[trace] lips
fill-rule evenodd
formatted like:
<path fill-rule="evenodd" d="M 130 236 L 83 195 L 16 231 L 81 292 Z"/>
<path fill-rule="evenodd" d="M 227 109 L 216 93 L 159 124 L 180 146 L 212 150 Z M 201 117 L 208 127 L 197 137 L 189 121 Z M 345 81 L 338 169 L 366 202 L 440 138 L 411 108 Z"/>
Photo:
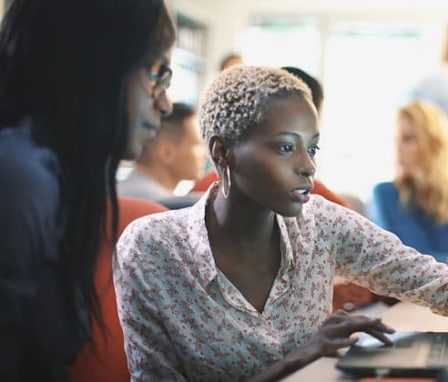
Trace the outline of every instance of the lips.
<path fill-rule="evenodd" d="M 151 139 L 154 139 L 157 135 L 160 127 L 145 121 L 142 124 L 143 127 L 147 133 L 146 134 L 150 133 L 149 134 L 149 138 Z"/>
<path fill-rule="evenodd" d="M 292 189 L 289 193 L 292 199 L 297 202 L 301 203 L 305 203 L 309 201 L 310 197 L 310 192 L 312 188 L 312 185 L 305 185 L 307 186 L 303 186 Z"/>

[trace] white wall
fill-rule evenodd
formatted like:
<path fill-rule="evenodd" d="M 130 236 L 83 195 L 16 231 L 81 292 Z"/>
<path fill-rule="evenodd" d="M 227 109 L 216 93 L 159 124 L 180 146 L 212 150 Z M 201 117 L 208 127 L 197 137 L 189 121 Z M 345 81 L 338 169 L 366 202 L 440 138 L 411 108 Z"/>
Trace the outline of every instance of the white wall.
<path fill-rule="evenodd" d="M 206 49 L 206 83 L 217 73 L 219 64 L 224 54 L 238 49 L 237 41 L 242 32 L 250 23 L 251 19 L 269 16 L 287 17 L 291 19 L 306 16 L 319 17 L 322 22 L 323 28 L 332 20 L 336 19 L 389 20 L 417 20 L 421 22 L 429 21 L 434 24 L 435 31 L 448 20 L 448 1 L 444 0 L 228 0 L 224 1 L 210 0 L 167 0 L 172 9 L 182 13 L 203 24 L 208 29 L 208 39 Z"/>
<path fill-rule="evenodd" d="M 177 12 L 179 12 L 204 25 L 207 30 L 207 39 L 205 51 L 206 65 L 206 84 L 217 72 L 220 61 L 224 54 L 235 49 L 237 39 L 241 32 L 249 24 L 249 9 L 238 3 L 245 3 L 245 1 L 237 1 L 229 0 L 225 1 L 207 0 L 171 0 L 167 3 Z"/>

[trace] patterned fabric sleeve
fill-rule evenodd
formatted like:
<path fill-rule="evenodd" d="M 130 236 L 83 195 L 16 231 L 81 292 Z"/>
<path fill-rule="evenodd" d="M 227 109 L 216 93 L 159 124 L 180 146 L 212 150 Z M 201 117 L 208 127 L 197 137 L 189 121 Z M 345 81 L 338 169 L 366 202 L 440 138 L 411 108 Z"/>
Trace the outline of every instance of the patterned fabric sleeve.
<path fill-rule="evenodd" d="M 360 284 L 381 295 L 385 295 L 429 307 L 436 313 L 448 315 L 448 266 L 435 261 L 432 256 L 422 255 L 414 249 L 405 245 L 393 234 L 382 229 L 367 219 L 348 210 L 339 208 L 331 216 L 325 213 L 325 209 L 321 208 L 316 214 L 316 222 L 323 225 L 324 231 L 332 234 L 336 250 L 335 264 L 337 273 L 349 280 Z"/>
<path fill-rule="evenodd" d="M 116 292 L 119 317 L 124 334 L 128 365 L 131 376 L 131 381 L 153 381 L 157 380 L 176 381 L 187 381 L 182 374 L 182 366 L 172 346 L 170 337 L 174 333 L 168 333 L 160 316 L 158 307 L 151 296 L 157 296 L 159 292 L 156 287 L 148 284 L 148 278 L 157 277 L 157 266 L 149 264 L 148 253 L 152 251 L 162 251 L 162 247 L 157 245 L 157 229 L 153 226 L 148 230 L 144 219 L 139 219 L 127 227 L 120 239 L 117 248 L 117 255 L 113 265 L 114 281 Z"/>

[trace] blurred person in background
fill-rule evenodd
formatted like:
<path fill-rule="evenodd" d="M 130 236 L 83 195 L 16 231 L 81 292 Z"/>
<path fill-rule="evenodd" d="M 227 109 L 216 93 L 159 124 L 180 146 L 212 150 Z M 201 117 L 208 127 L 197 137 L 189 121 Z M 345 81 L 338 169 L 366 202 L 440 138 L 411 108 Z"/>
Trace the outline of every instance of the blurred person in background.
<path fill-rule="evenodd" d="M 220 71 L 221 71 L 235 65 L 243 65 L 244 61 L 242 57 L 239 53 L 233 52 L 231 52 L 224 56 L 221 61 L 219 67 Z"/>
<path fill-rule="evenodd" d="M 426 101 L 439 107 L 448 119 L 448 24 L 445 30 L 445 32 L 442 49 L 441 60 L 441 64 L 438 69 L 419 80 L 412 88 L 407 96 L 408 101 L 419 100 Z"/>
<path fill-rule="evenodd" d="M 200 133 L 196 112 L 191 106 L 183 103 L 174 103 L 172 112 L 169 116 L 163 117 L 161 127 L 156 138 L 146 144 L 141 154 L 137 159 L 135 167 L 127 178 L 118 183 L 118 194 L 123 196 L 146 199 L 159 202 L 175 197 L 174 191 L 181 180 L 196 180 L 204 175 L 205 163 L 207 159 L 207 152 Z"/>
<path fill-rule="evenodd" d="M 434 105 L 426 102 L 412 102 L 400 108 L 397 113 L 395 132 L 395 147 L 396 167 L 394 181 L 380 183 L 374 187 L 371 199 L 367 202 L 366 213 L 369 218 L 382 227 L 396 234 L 404 243 L 417 249 L 423 253 L 430 254 L 443 263 L 448 260 L 448 130 L 447 121 L 440 109 Z"/>

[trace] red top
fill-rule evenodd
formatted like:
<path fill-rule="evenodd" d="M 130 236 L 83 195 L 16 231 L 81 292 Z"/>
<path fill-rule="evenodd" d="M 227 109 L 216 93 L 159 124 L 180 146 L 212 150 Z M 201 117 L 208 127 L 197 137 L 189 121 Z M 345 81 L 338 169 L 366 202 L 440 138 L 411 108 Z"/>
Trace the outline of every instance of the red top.
<path fill-rule="evenodd" d="M 124 340 L 118 316 L 115 292 L 112 277 L 112 268 L 113 246 L 108 236 L 101 244 L 95 278 L 95 283 L 105 327 L 103 331 L 93 319 L 92 324 L 92 342 L 85 343 L 70 369 L 70 376 L 67 382 L 129 382 L 130 376 L 127 366 L 126 355 L 124 349 Z M 121 234 L 125 227 L 132 221 L 142 216 L 168 210 L 164 206 L 147 200 L 119 197 L 119 234 Z"/>

